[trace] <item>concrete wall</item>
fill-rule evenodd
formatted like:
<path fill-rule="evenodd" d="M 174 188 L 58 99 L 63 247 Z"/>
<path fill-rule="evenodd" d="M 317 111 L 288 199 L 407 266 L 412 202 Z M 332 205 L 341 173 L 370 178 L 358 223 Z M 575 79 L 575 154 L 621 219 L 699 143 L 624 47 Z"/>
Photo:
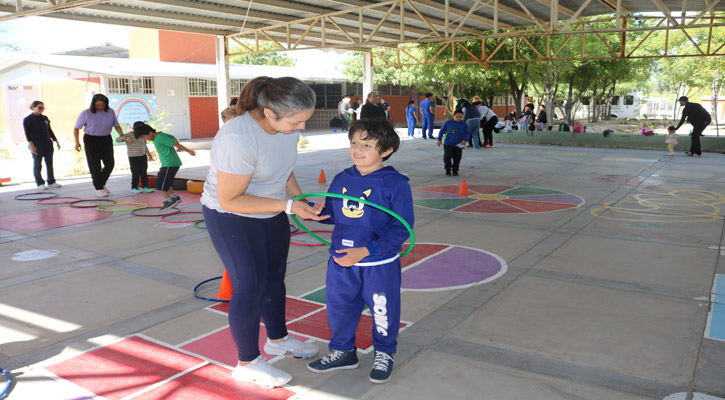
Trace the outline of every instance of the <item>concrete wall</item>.
<path fill-rule="evenodd" d="M 215 36 L 211 35 L 195 34 L 191 33 L 166 31 L 158 30 L 159 50 L 159 61 L 210 64 L 215 64 L 216 58 Z"/>
<path fill-rule="evenodd" d="M 218 106 L 216 97 L 189 97 L 189 111 L 191 131 L 191 135 L 192 139 L 208 137 L 214 137 L 219 128 L 219 117 L 217 111 Z"/>
<path fill-rule="evenodd" d="M 605 137 L 600 133 L 588 132 L 579 133 L 551 131 L 535 131 L 532 136 L 523 131 L 514 131 L 507 133 L 502 131 L 498 134 L 494 134 L 494 142 L 526 144 L 560 145 L 567 146 L 602 147 L 654 150 L 666 151 L 665 135 L 646 136 L 639 134 L 615 134 Z M 701 137 L 702 151 L 715 152 L 725 152 L 725 137 L 706 137 Z M 676 151 L 687 151 L 690 146 L 690 138 L 686 136 L 679 136 Z"/>
<path fill-rule="evenodd" d="M 136 59 L 146 59 L 159 60 L 159 38 L 158 31 L 154 29 L 138 28 L 129 31 L 129 58 Z"/>

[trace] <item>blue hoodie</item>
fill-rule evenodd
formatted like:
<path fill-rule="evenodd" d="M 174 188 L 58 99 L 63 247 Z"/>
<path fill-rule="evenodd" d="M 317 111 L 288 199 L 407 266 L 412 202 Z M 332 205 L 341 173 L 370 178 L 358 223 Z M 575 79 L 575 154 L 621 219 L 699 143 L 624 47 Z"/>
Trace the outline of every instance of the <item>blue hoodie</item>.
<path fill-rule="evenodd" d="M 438 141 L 442 141 L 444 145 L 455 146 L 464 141 L 468 142 L 471 136 L 466 123 L 464 121 L 458 122 L 451 119 L 444 123 L 439 132 Z"/>
<path fill-rule="evenodd" d="M 402 245 L 409 237 L 409 233 L 402 223 L 387 213 L 365 204 L 344 199 L 328 197 L 322 214 L 332 216 L 323 222 L 335 224 L 329 253 L 336 258 L 344 255 L 335 250 L 357 247 L 366 247 L 371 253 L 357 264 L 372 263 L 389 259 L 402 251 Z M 362 176 L 354 165 L 337 174 L 327 192 L 347 195 L 364 199 L 389 209 L 400 215 L 412 228 L 414 221 L 412 194 L 407 177 L 399 173 L 392 167 L 386 167 L 366 175 Z"/>

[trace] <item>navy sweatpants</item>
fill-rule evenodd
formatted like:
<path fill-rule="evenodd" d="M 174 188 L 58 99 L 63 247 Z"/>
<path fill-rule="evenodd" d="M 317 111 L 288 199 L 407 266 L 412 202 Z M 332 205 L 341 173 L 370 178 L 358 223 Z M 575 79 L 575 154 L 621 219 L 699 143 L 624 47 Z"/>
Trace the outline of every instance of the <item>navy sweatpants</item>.
<path fill-rule="evenodd" d="M 399 257 L 390 263 L 373 266 L 357 267 L 341 267 L 330 257 L 326 277 L 326 294 L 328 323 L 332 333 L 329 345 L 329 350 L 352 350 L 355 345 L 355 331 L 365 304 L 367 304 L 373 315 L 373 344 L 376 350 L 395 354 L 400 323 L 400 307 L 401 267 Z"/>
<path fill-rule="evenodd" d="M 234 293 L 230 301 L 228 314 L 231 333 L 236 344 L 240 361 L 253 361 L 259 354 L 259 343 L 260 315 L 264 322 L 268 337 L 273 340 L 282 338 L 287 335 L 285 320 L 285 310 L 286 290 L 284 282 L 290 239 L 289 223 L 286 214 L 282 213 L 270 218 L 262 219 L 245 217 L 229 213 L 222 213 L 203 206 L 203 215 L 211 240 L 230 278 Z"/>

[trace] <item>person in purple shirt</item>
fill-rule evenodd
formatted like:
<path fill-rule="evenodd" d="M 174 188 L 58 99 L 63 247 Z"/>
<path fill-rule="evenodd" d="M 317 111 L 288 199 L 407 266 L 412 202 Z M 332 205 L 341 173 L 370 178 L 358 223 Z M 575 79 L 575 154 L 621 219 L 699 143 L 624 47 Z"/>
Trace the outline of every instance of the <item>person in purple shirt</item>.
<path fill-rule="evenodd" d="M 74 127 L 75 150 L 80 152 L 81 146 L 79 139 L 80 129 L 84 128 L 83 140 L 87 162 L 94 186 L 99 197 L 107 197 L 110 193 L 105 185 L 114 167 L 115 162 L 113 148 L 113 141 L 111 135 L 111 131 L 114 127 L 120 136 L 123 133 L 114 111 L 109 106 L 109 98 L 102 94 L 97 94 L 93 97 L 89 108 L 81 112 Z"/>

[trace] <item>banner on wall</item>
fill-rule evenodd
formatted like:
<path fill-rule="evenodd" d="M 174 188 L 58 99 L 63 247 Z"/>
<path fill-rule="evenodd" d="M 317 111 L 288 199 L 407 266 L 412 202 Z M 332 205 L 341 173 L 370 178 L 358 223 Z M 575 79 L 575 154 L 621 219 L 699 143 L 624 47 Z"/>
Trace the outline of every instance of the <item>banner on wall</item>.
<path fill-rule="evenodd" d="M 110 106 L 116 113 L 118 120 L 125 133 L 132 130 L 133 123 L 137 121 L 150 121 L 157 113 L 157 100 L 155 95 L 119 95 L 109 95 Z"/>

